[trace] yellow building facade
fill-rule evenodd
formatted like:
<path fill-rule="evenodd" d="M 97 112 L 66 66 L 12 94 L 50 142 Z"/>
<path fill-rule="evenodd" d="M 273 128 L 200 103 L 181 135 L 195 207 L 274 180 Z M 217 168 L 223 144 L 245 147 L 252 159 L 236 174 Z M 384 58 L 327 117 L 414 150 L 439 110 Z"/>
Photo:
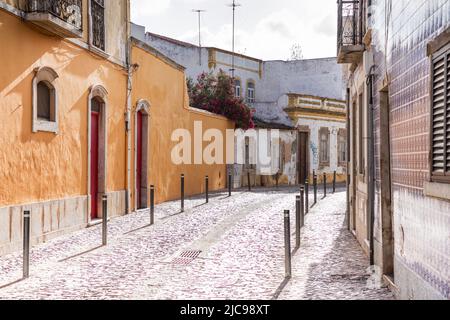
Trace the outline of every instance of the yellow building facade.
<path fill-rule="evenodd" d="M 178 127 L 193 129 L 193 120 L 203 120 L 204 124 L 222 130 L 235 126 L 224 118 L 189 109 L 183 70 L 155 52 L 139 48 L 130 42 L 129 17 L 130 5 L 128 0 L 112 1 L 96 0 L 38 1 L 8 0 L 0 2 L 0 59 L 3 63 L 0 79 L 0 109 L 2 113 L 0 124 L 0 248 L 0 255 L 19 249 L 22 244 L 22 222 L 24 210 L 30 210 L 32 243 L 44 242 L 59 235 L 95 224 L 102 215 L 101 199 L 104 194 L 108 196 L 108 215 L 113 217 L 129 213 L 149 203 L 146 195 L 137 200 L 135 160 L 135 111 L 138 106 L 149 114 L 148 130 L 141 143 L 147 142 L 147 158 L 144 183 L 156 185 L 158 202 L 179 197 L 179 174 L 186 174 L 186 195 L 202 192 L 203 175 L 210 174 L 212 190 L 225 187 L 226 165 L 175 166 L 170 163 L 170 151 L 175 144 L 171 139 L 171 130 Z M 137 62 L 139 68 L 130 67 Z M 147 192 L 145 185 L 141 191 Z"/>
<path fill-rule="evenodd" d="M 194 128 L 195 123 L 201 123 L 203 134 L 209 129 L 218 129 L 225 139 L 227 129 L 234 130 L 234 122 L 228 120 L 224 117 L 201 110 L 189 107 L 189 98 L 187 90 L 184 68 L 141 41 L 132 38 L 132 61 L 136 68 L 132 73 L 132 92 L 133 102 L 131 115 L 132 159 L 132 170 L 134 174 L 132 201 L 134 208 L 138 209 L 144 207 L 148 203 L 146 186 L 154 185 L 156 189 L 156 202 L 176 199 L 180 197 L 180 177 L 184 173 L 186 194 L 198 194 L 204 192 L 204 178 L 208 176 L 211 190 L 224 189 L 227 185 L 227 164 L 188 164 L 180 165 L 174 164 L 171 158 L 171 151 L 178 142 L 171 140 L 172 133 L 178 129 L 185 129 L 190 131 L 192 163 L 194 159 L 194 139 L 204 139 L 195 135 Z M 138 175 L 137 160 L 138 151 L 137 122 L 139 112 L 143 113 L 144 120 L 141 127 L 145 137 L 147 132 L 149 140 L 144 145 L 142 152 L 148 156 L 147 165 L 143 156 L 143 167 L 148 169 L 142 182 L 136 181 Z M 202 142 L 202 151 L 210 143 Z M 226 145 L 224 144 L 222 153 L 226 158 Z M 139 196 L 139 184 L 142 188 Z"/>

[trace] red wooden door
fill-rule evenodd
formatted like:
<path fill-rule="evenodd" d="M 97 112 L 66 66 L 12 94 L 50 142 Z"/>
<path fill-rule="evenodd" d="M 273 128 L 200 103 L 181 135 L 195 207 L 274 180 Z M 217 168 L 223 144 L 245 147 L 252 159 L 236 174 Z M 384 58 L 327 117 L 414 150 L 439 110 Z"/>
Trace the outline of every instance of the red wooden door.
<path fill-rule="evenodd" d="M 143 117 L 142 112 L 138 112 L 137 115 L 137 158 L 136 167 L 137 165 L 136 172 L 136 186 L 137 194 L 136 192 L 137 202 L 137 207 L 141 209 L 141 197 L 142 175 L 142 123 Z"/>
<path fill-rule="evenodd" d="M 97 209 L 99 172 L 98 168 L 99 160 L 99 112 L 91 112 L 91 174 L 91 219 L 96 219 L 98 216 L 98 209 Z"/>

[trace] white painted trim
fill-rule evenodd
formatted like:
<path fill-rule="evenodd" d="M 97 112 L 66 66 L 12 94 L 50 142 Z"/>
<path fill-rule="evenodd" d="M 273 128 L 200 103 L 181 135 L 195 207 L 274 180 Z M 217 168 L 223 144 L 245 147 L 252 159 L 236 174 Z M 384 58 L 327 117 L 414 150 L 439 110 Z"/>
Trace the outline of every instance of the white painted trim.
<path fill-rule="evenodd" d="M 49 67 L 42 67 L 34 69 L 35 75 L 33 78 L 32 85 L 32 133 L 43 132 L 48 132 L 57 134 L 59 129 L 58 96 L 58 91 L 59 91 L 56 80 L 59 78 L 58 74 L 52 69 Z M 51 86 L 51 90 L 53 95 L 50 102 L 50 111 L 53 115 L 54 121 L 50 121 L 42 119 L 38 119 L 38 106 L 37 87 L 40 81 L 45 81 Z"/>
<path fill-rule="evenodd" d="M 135 211 L 139 210 L 138 205 L 138 201 L 137 196 L 138 192 L 137 183 L 137 175 L 138 171 L 137 166 L 137 147 L 138 149 L 137 143 L 138 139 L 137 134 L 137 115 L 139 111 L 143 111 L 147 118 L 147 132 L 142 134 L 146 134 L 147 138 L 147 147 L 145 151 L 147 152 L 147 162 L 146 166 L 149 167 L 149 156 L 150 132 L 150 103 L 144 99 L 140 99 L 137 103 L 136 108 L 134 114 L 134 177 L 133 181 L 134 183 L 133 187 L 134 191 L 134 207 Z M 147 182 L 148 180 L 148 170 L 147 172 Z"/>
<path fill-rule="evenodd" d="M 91 115 L 92 107 L 91 103 L 92 99 L 96 97 L 100 98 L 103 102 L 103 106 L 101 112 L 101 125 L 104 137 L 104 151 L 103 155 L 104 159 L 104 168 L 102 174 L 104 178 L 104 182 L 102 186 L 104 194 L 107 194 L 107 164 L 108 160 L 107 153 L 108 143 L 107 139 L 108 133 L 107 127 L 108 111 L 108 102 L 107 98 L 108 92 L 104 87 L 100 85 L 91 86 L 88 97 L 87 124 L 88 122 L 87 131 L 88 135 L 87 136 L 88 141 L 87 142 L 88 147 L 87 160 L 87 194 L 88 200 L 87 207 L 88 219 L 87 224 L 91 223 L 91 155 Z"/>

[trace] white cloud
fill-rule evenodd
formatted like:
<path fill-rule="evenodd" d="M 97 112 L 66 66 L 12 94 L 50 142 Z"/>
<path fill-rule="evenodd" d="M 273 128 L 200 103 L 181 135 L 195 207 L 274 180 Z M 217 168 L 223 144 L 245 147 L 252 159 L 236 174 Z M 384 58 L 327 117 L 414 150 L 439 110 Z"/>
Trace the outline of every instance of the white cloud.
<path fill-rule="evenodd" d="M 291 56 L 290 51 L 293 44 L 301 44 L 305 58 L 328 57 L 336 54 L 336 0 L 321 0 L 318 6 L 317 1 L 305 0 L 279 0 L 275 3 L 267 0 L 240 0 L 242 7 L 238 7 L 236 19 L 236 51 L 245 54 L 266 60 L 286 59 Z M 217 1 L 195 0 L 155 0 L 160 8 L 165 8 L 165 12 L 151 17 L 143 12 L 147 9 L 139 7 L 142 18 L 135 21 L 146 25 L 149 31 L 162 34 L 196 44 L 198 40 L 198 33 L 196 17 L 192 12 L 192 8 L 207 9 L 206 13 L 202 16 L 202 45 L 207 46 L 213 46 L 231 50 L 232 29 L 231 20 L 231 9 L 226 7 L 230 0 Z M 132 0 L 134 7 L 143 2 L 146 7 L 149 1 Z"/>
<path fill-rule="evenodd" d="M 171 0 L 131 0 L 131 12 L 132 20 L 137 21 L 135 20 L 156 15 L 161 14 L 168 10 L 171 4 Z"/>

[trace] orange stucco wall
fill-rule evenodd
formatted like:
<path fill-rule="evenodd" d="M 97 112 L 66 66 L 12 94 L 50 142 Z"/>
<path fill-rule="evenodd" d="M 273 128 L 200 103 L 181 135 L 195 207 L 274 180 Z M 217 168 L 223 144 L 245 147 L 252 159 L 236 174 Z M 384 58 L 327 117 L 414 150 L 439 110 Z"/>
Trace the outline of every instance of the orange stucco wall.
<path fill-rule="evenodd" d="M 88 161 L 87 138 L 88 100 L 89 88 L 94 85 L 102 85 L 108 90 L 108 133 L 107 188 L 109 192 L 122 190 L 126 188 L 125 176 L 126 168 L 125 152 L 126 148 L 124 115 L 126 103 L 126 93 L 127 73 L 118 66 L 97 57 L 85 50 L 59 38 L 41 34 L 18 18 L 0 10 L 0 60 L 2 64 L 0 79 L 0 206 L 42 201 L 87 194 L 87 165 Z M 32 81 L 35 67 L 51 66 L 58 74 L 56 88 L 58 92 L 59 134 L 45 133 L 32 133 Z"/>
<path fill-rule="evenodd" d="M 174 165 L 171 160 L 171 149 L 178 143 L 171 141 L 172 132 L 177 129 L 182 128 L 188 129 L 192 134 L 193 141 L 194 121 L 202 121 L 204 131 L 210 128 L 220 129 L 225 137 L 225 129 L 234 129 L 234 123 L 222 117 L 189 109 L 188 97 L 184 72 L 178 69 L 143 49 L 133 45 L 132 52 L 133 63 L 139 64 L 139 68 L 133 75 L 133 87 L 132 134 L 134 138 L 134 117 L 137 100 L 144 99 L 151 104 L 149 121 L 150 127 L 148 183 L 156 186 L 156 202 L 180 198 L 180 174 L 186 174 L 186 195 L 198 194 L 204 191 L 204 177 L 209 174 L 210 182 L 210 190 L 216 190 L 226 187 L 227 168 L 225 164 L 215 165 Z M 134 142 L 133 151 L 132 172 L 134 172 Z M 134 189 L 131 202 L 134 207 Z M 131 185 L 135 185 L 134 178 Z M 204 146 L 209 144 L 204 142 Z"/>

